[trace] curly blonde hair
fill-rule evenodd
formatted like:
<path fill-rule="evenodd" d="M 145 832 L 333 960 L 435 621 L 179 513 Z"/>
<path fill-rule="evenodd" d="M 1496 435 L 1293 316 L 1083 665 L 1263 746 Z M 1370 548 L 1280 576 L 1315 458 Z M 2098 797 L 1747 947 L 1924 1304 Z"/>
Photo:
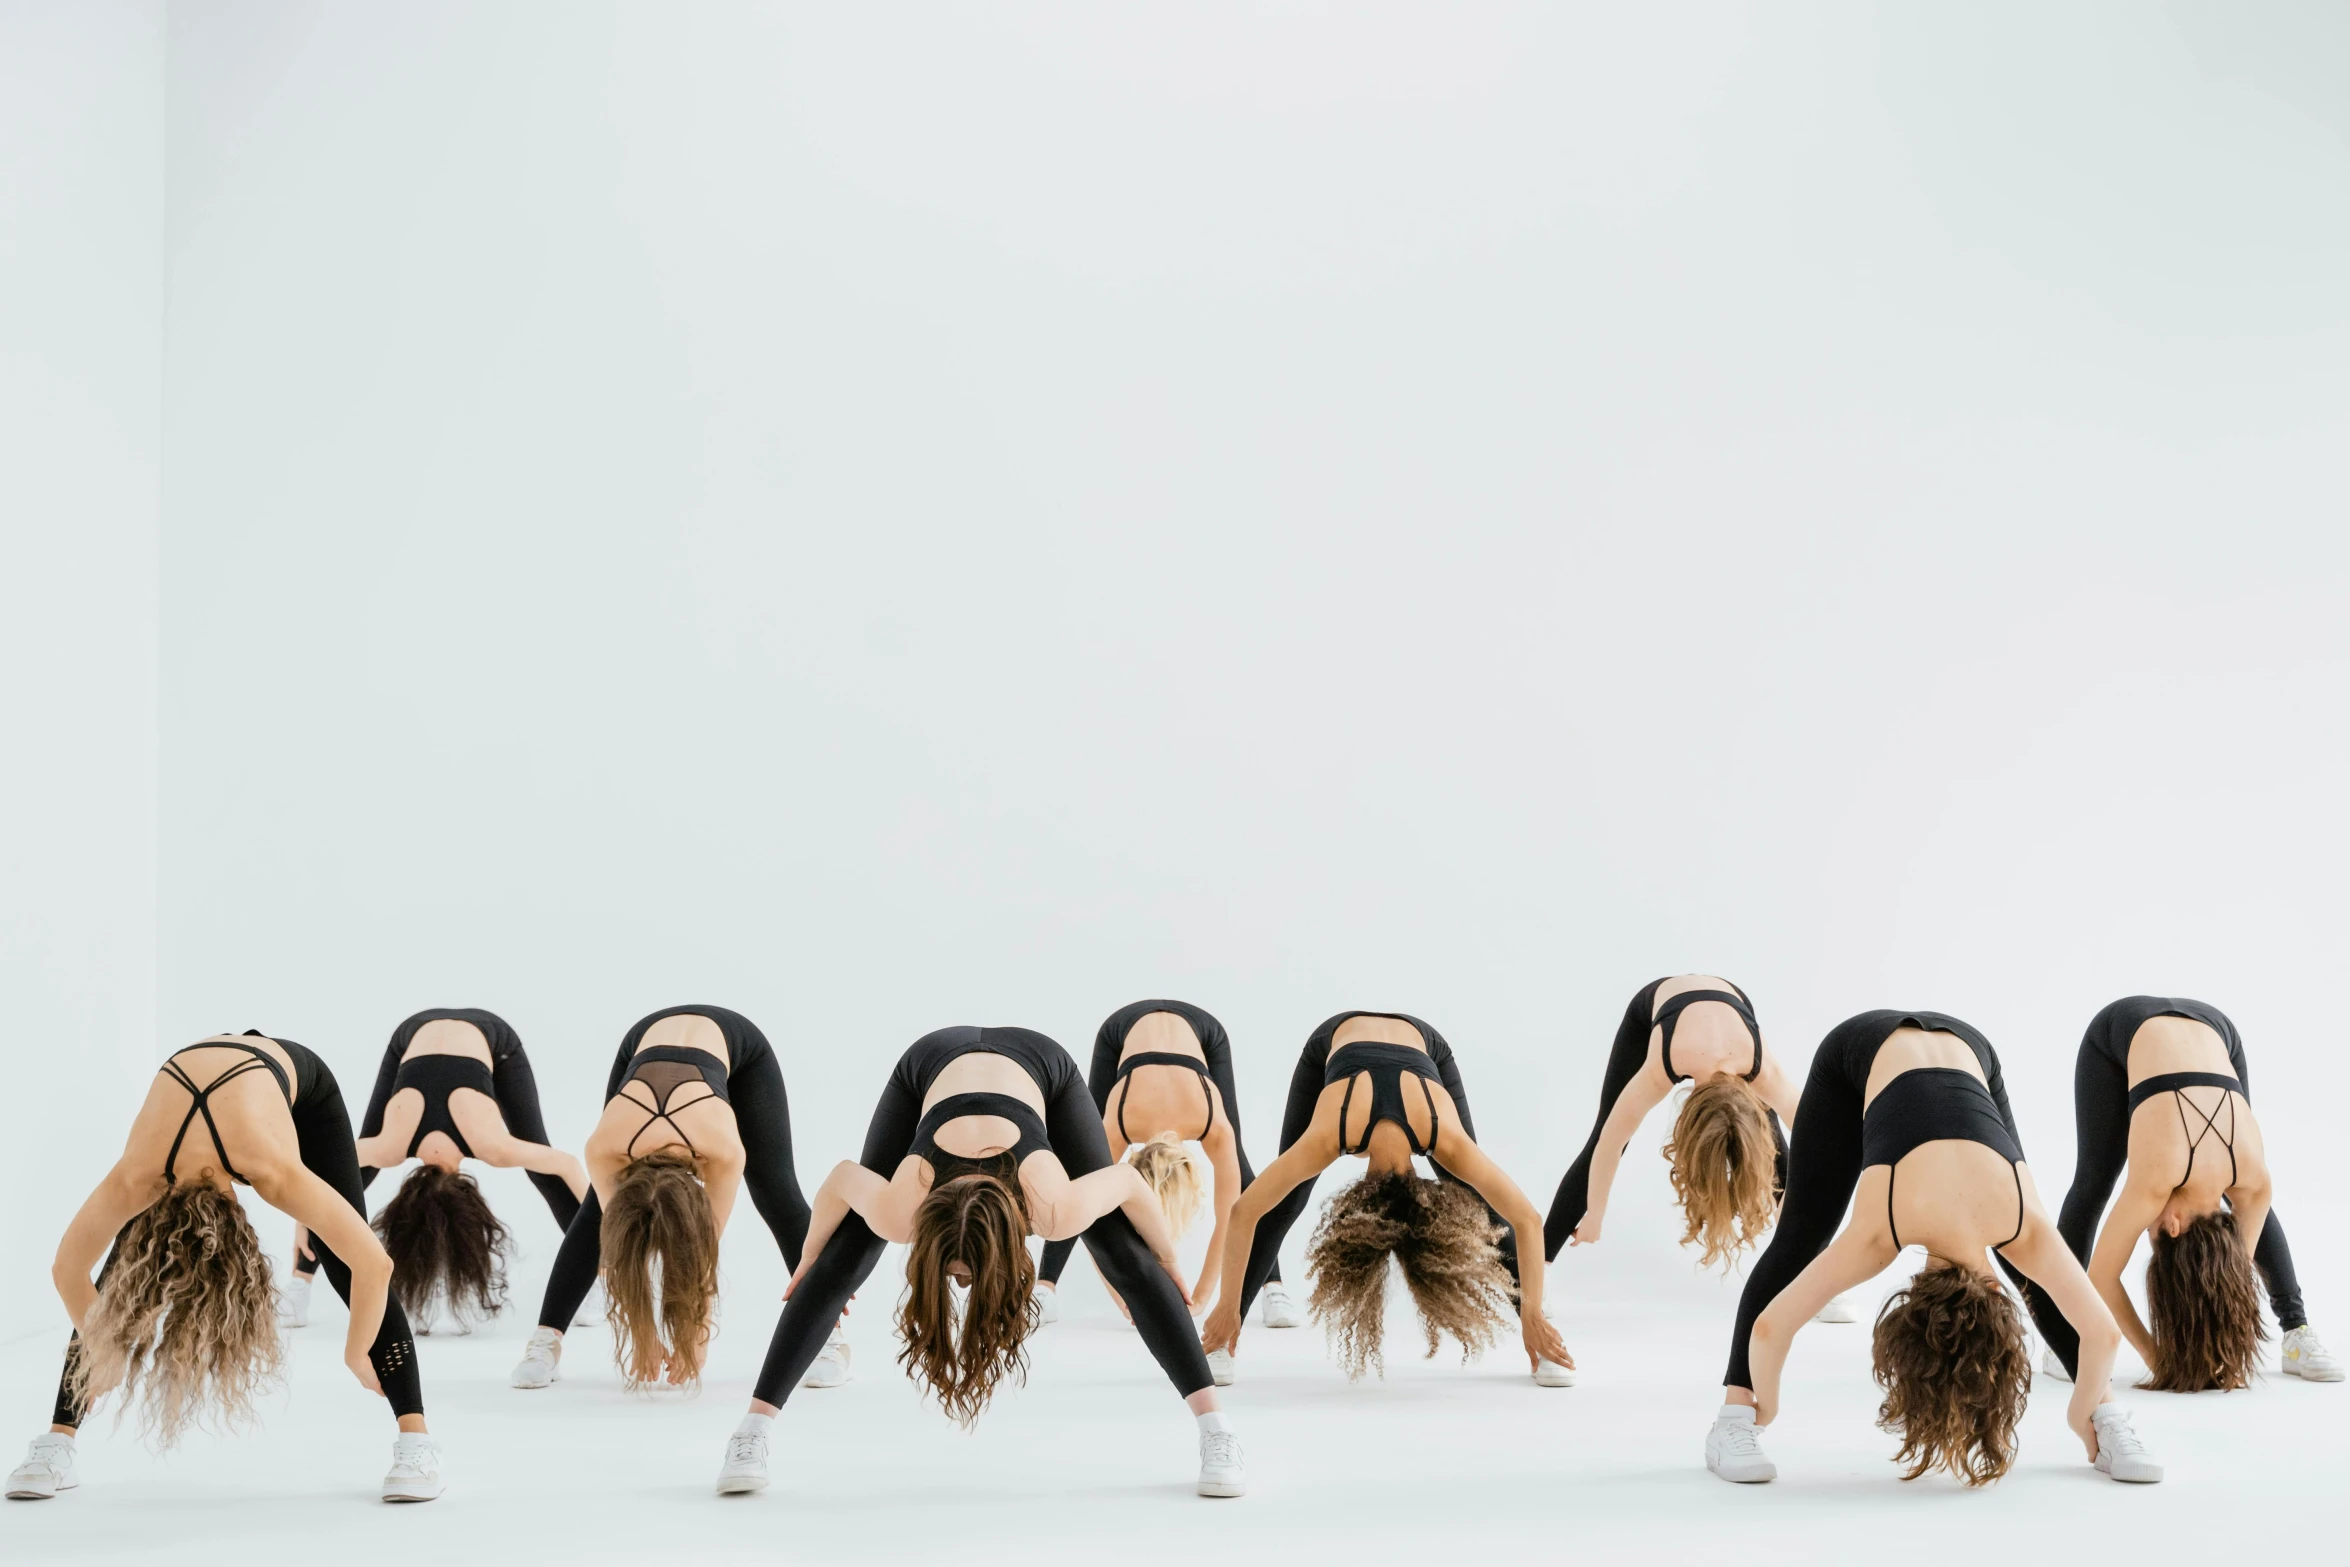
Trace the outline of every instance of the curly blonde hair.
<path fill-rule="evenodd" d="M 1513 1290 L 1497 1246 L 1504 1234 L 1475 1192 L 1461 1185 L 1400 1171 L 1368 1176 L 1338 1194 L 1328 1203 L 1309 1243 L 1308 1264 L 1314 1280 L 1309 1309 L 1323 1327 L 1351 1381 L 1374 1369 L 1383 1375 L 1384 1290 L 1389 1256 L 1397 1261 L 1420 1314 L 1430 1359 L 1447 1332 L 1461 1344 L 1465 1361 L 1491 1345 L 1510 1322 Z"/>
<path fill-rule="evenodd" d="M 1709 1267 L 1757 1244 L 1776 1215 L 1778 1144 L 1767 1105 L 1749 1081 L 1726 1074 L 1693 1086 L 1678 1114 L 1671 1137 L 1661 1152 L 1670 1165 L 1670 1182 L 1686 1219 L 1681 1245 L 1702 1245 L 1700 1267 Z"/>
<path fill-rule="evenodd" d="M 1164 1132 L 1130 1148 L 1127 1158 L 1151 1189 L 1167 1219 L 1171 1232 L 1179 1237 L 1189 1229 L 1203 1207 L 1205 1191 L 1196 1166 L 1178 1133 Z"/>
<path fill-rule="evenodd" d="M 136 1410 L 138 1424 L 161 1450 L 171 1448 L 188 1427 L 215 1416 L 230 1429 L 252 1420 L 256 1395 L 279 1377 L 282 1359 L 270 1265 L 237 1197 L 204 1179 L 180 1180 L 124 1227 L 69 1358 L 68 1390 L 71 1403 L 84 1410 L 111 1390 L 123 1392 L 116 1422 Z"/>

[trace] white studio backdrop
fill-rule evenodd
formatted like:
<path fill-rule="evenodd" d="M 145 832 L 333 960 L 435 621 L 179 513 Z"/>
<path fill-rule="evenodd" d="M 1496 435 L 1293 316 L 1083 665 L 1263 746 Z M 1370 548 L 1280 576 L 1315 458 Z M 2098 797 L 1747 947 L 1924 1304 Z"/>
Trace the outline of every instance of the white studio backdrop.
<path fill-rule="evenodd" d="M 652 1008 L 699 999 L 746 1011 L 782 1052 L 806 1183 L 854 1149 L 888 1063 L 918 1033 L 954 1021 L 1039 1026 L 1083 1056 L 1103 1014 L 1145 994 L 1197 1000 L 1232 1027 L 1252 1139 L 1268 1157 L 1290 1062 L 1314 1022 L 1348 1006 L 1416 1011 L 1458 1047 L 1484 1138 L 1541 1201 L 1588 1129 L 1609 1034 L 1635 986 L 1692 967 L 1738 979 L 1795 1062 L 1835 1020 L 1880 1004 L 1953 1011 L 1999 1043 L 2044 1191 L 2069 1175 L 2071 1052 L 2096 1008 L 2133 990 L 2202 995 L 2239 1019 L 2311 1295 L 2338 1290 L 2343 1183 L 2294 1087 L 2339 1050 L 2350 668 L 2341 458 L 2350 439 L 2350 18 L 2333 6 L 1690 7 L 234 5 L 174 9 L 162 92 L 159 986 L 145 1057 L 212 1029 L 262 1027 L 320 1048 L 357 1106 L 392 1023 L 425 1004 L 492 1006 L 531 1044 L 557 1139 L 583 1137 L 620 1032 Z M 56 1124 L 113 1150 L 127 1103 L 68 1096 Z M 1660 1214 L 1598 1268 L 1678 1269 Z"/>

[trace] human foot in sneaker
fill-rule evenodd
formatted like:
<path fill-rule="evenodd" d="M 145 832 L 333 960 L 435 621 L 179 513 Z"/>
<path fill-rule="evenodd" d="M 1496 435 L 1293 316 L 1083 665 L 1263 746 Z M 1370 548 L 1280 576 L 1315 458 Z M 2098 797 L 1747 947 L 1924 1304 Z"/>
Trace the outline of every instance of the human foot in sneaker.
<path fill-rule="evenodd" d="M 277 1322 L 281 1329 L 296 1329 L 306 1326 L 314 1275 L 296 1272 L 292 1275 L 278 1292 L 277 1307 Z"/>
<path fill-rule="evenodd" d="M 2280 1355 L 2281 1367 L 2285 1374 L 2316 1382 L 2338 1382 L 2344 1380 L 2344 1370 L 2341 1362 L 2321 1342 L 2311 1327 L 2305 1325 L 2285 1333 Z"/>
<path fill-rule="evenodd" d="M 1760 1483 L 1775 1480 L 1776 1466 L 1762 1450 L 1753 1407 L 1727 1404 L 1720 1409 L 1706 1440 L 1706 1466 L 1720 1478 L 1737 1483 Z"/>
<path fill-rule="evenodd" d="M 1214 1385 L 1220 1387 L 1233 1386 L 1237 1378 L 1235 1363 L 1229 1350 L 1218 1349 L 1208 1352 L 1206 1357 Z"/>
<path fill-rule="evenodd" d="M 2060 1383 L 2072 1383 L 2073 1376 L 2066 1370 L 2061 1360 L 2053 1349 L 2045 1349 L 2043 1354 L 2040 1366 L 2040 1374 Z"/>
<path fill-rule="evenodd" d="M 519 1389 L 543 1389 L 561 1378 L 560 1365 L 563 1341 L 561 1333 L 541 1325 L 533 1331 L 526 1345 L 525 1355 L 510 1376 L 510 1386 Z"/>
<path fill-rule="evenodd" d="M 2091 1416 L 2098 1447 L 2092 1466 L 2117 1481 L 2132 1483 L 2159 1483 L 2164 1477 L 2163 1467 L 2152 1458 L 2143 1442 L 2134 1431 L 2127 1408 L 2121 1404 L 2109 1402 L 2098 1406 Z"/>
<path fill-rule="evenodd" d="M 1201 1466 L 1197 1489 L 1200 1495 L 1208 1497 L 1238 1497 L 1246 1494 L 1245 1458 L 1237 1436 L 1219 1414 L 1202 1415 L 1200 1439 Z"/>
<path fill-rule="evenodd" d="M 438 1446 L 430 1436 L 421 1432 L 402 1432 L 396 1438 L 392 1464 L 383 1481 L 381 1496 L 386 1502 L 420 1502 L 437 1498 L 444 1488 Z"/>
<path fill-rule="evenodd" d="M 1849 1324 L 1858 1320 L 1858 1311 L 1848 1295 L 1838 1294 L 1822 1306 L 1812 1320 L 1823 1324 Z"/>
<path fill-rule="evenodd" d="M 826 1343 L 804 1377 L 801 1385 L 810 1388 L 829 1388 L 843 1385 L 852 1379 L 851 1350 L 842 1323 L 836 1322 Z"/>
<path fill-rule="evenodd" d="M 1260 1294 L 1261 1314 L 1264 1326 L 1271 1329 L 1292 1329 L 1302 1325 L 1303 1315 L 1294 1300 L 1280 1280 L 1267 1281 Z"/>
<path fill-rule="evenodd" d="M 1060 1317 L 1057 1288 L 1053 1285 L 1039 1281 L 1033 1289 L 1032 1298 L 1036 1314 L 1035 1319 L 1038 1326 L 1050 1325 L 1058 1321 Z"/>
<path fill-rule="evenodd" d="M 75 1437 L 69 1433 L 45 1432 L 33 1440 L 24 1461 L 9 1475 L 6 1494 L 10 1499 L 32 1500 L 53 1498 L 57 1493 L 77 1486 Z"/>
<path fill-rule="evenodd" d="M 730 1437 L 716 1488 L 720 1495 L 752 1494 L 764 1490 L 768 1484 L 769 1439 L 774 1417 L 755 1413 L 746 1414 L 742 1423 Z"/>

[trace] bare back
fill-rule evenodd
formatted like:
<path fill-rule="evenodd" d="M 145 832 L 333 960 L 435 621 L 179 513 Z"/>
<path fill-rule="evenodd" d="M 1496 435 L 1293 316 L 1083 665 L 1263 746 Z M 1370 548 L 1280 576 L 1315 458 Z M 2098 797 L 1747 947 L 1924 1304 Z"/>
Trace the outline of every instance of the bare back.
<path fill-rule="evenodd" d="M 1112 1088 L 1104 1109 L 1104 1126 L 1114 1155 L 1129 1145 L 1169 1133 L 1185 1139 L 1205 1141 L 1213 1129 L 1229 1124 L 1217 1088 L 1205 1071 L 1206 1055 L 1191 1024 L 1177 1013 L 1154 1012 L 1137 1019 L 1128 1033 L 1121 1052 L 1121 1063 L 1139 1055 L 1177 1055 L 1202 1063 L 1199 1072 L 1180 1065 L 1146 1063 L 1126 1072 Z"/>

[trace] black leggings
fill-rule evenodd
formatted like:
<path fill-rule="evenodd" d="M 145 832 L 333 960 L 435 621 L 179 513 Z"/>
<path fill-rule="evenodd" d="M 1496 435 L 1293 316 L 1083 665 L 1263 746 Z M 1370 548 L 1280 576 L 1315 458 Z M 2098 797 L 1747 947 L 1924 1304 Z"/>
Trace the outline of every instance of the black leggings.
<path fill-rule="evenodd" d="M 317 1054 L 294 1041 L 278 1040 L 295 1064 L 293 1115 L 302 1165 L 340 1193 L 364 1219 L 366 1211 L 356 1148 L 347 1111 L 334 1076 Z M 420 1376 L 409 1325 L 396 1294 L 387 1294 L 383 1317 L 368 1357 L 396 1417 L 423 1414 Z M 72 1402 L 69 1385 L 80 1348 L 78 1332 L 70 1343 L 53 1415 L 53 1424 L 78 1428 L 87 1412 Z M 334 1290 L 348 1306 L 351 1296 L 351 1269 L 313 1232 L 311 1245 Z M 98 1277 L 101 1287 L 119 1249 L 119 1236 Z"/>
<path fill-rule="evenodd" d="M 1037 1079 L 1046 1101 L 1045 1122 L 1052 1149 L 1072 1179 L 1112 1165 L 1101 1117 L 1066 1050 L 1044 1035 L 1026 1029 L 954 1027 L 928 1034 L 908 1049 L 896 1065 L 872 1117 L 859 1163 L 885 1178 L 893 1177 L 911 1149 L 927 1088 L 944 1064 L 976 1042 L 1022 1063 Z M 851 1296 L 877 1266 L 885 1244 L 853 1210 L 844 1217 L 784 1307 L 754 1391 L 755 1399 L 780 1407 L 804 1377 Z M 1213 1385 L 1211 1375 L 1181 1293 L 1122 1211 L 1111 1210 L 1083 1233 L 1085 1244 L 1104 1280 L 1123 1297 L 1145 1344 L 1180 1393 L 1187 1397 Z"/>
<path fill-rule="evenodd" d="M 2059 1216 L 2059 1232 L 2085 1266 L 2091 1255 L 2099 1222 L 2127 1162 L 2130 1113 L 2128 1102 L 2128 1051 L 2138 1029 L 2155 1016 L 2181 1016 L 2206 1023 L 2223 1038 L 2234 1073 L 2249 1099 L 2249 1083 L 2244 1049 L 2235 1024 L 2216 1008 L 2188 999 L 2138 996 L 2117 1001 L 2095 1015 L 2075 1059 L 2076 1168 Z M 2306 1311 L 2285 1235 L 2272 1207 L 2256 1245 L 2255 1262 L 2264 1279 L 2279 1325 L 2287 1331 L 2307 1325 Z M 2058 1317 L 2044 1336 L 2070 1375 L 2077 1370 L 2078 1336 Z"/>
<path fill-rule="evenodd" d="M 1419 1031 L 1456 1110 L 1462 1131 L 1474 1142 L 1477 1133 L 1455 1056 L 1448 1043 L 1431 1025 L 1403 1014 L 1357 1012 L 1340 1013 L 1322 1023 L 1308 1040 L 1295 1067 L 1285 1109 L 1280 1149 L 1284 1153 L 1308 1130 L 1325 1083 L 1334 1035 L 1347 1020 L 1364 1016 L 1394 1017 L 1411 1024 Z M 1245 1314 L 1267 1280 L 1275 1276 L 1280 1246 L 1308 1205 L 1316 1181 L 1310 1179 L 1301 1183 L 1264 1215 L 1256 1229 L 1242 1286 L 1240 1309 Z M 1515 1286 L 1522 1264 L 1514 1240 L 1500 1249 L 1502 1261 Z M 1459 1180 L 1431 1156 L 1428 1161 L 1442 1180 Z M 1486 1205 L 1494 1223 L 1509 1228 L 1490 1204 Z"/>
<path fill-rule="evenodd" d="M 1136 1022 L 1151 1013 L 1166 1012 L 1180 1016 L 1191 1026 L 1201 1045 L 1209 1073 L 1221 1098 L 1225 1117 L 1230 1121 L 1243 1190 L 1256 1179 L 1243 1143 L 1229 1037 L 1220 1022 L 1202 1009 L 1179 1001 L 1155 1000 L 1134 1003 L 1109 1016 L 1097 1033 L 1087 1085 L 1099 1114 L 1106 1115 L 1108 1098 L 1115 1085 L 1126 1039 Z M 1057 1284 L 1076 1245 L 1074 1239 L 1046 1243 L 1038 1272 L 1044 1281 Z M 1280 1279 L 1277 1263 L 1270 1277 Z"/>
<path fill-rule="evenodd" d="M 1587 1141 L 1561 1180 L 1545 1222 L 1545 1260 L 1554 1259 L 1588 1211 L 1590 1171 L 1606 1121 L 1624 1090 L 1646 1063 L 1649 1037 L 1654 1028 L 1654 997 L 1665 980 L 1661 978 L 1635 994 L 1619 1027 L 1605 1071 L 1598 1113 Z M 1777 1147 L 1776 1186 L 1783 1195 L 1787 1178 L 1787 1141 L 1775 1110 L 1770 1112 L 1770 1121 Z"/>
<path fill-rule="evenodd" d="M 1829 1245 L 1849 1205 L 1863 1169 L 1863 1102 L 1872 1062 L 1886 1039 L 1900 1027 L 1916 1027 L 1956 1035 L 1973 1050 L 2005 1127 L 2021 1148 L 1998 1057 L 1988 1040 L 1971 1026 L 1941 1013 L 1882 1011 L 1863 1013 L 1830 1030 L 1815 1054 L 1792 1128 L 1785 1194 L 1773 1236 L 1748 1278 L 1740 1298 L 1725 1386 L 1752 1390 L 1748 1343 L 1755 1321 L 1786 1286 Z M 2027 1293 L 2026 1300 L 2044 1337 L 2063 1318 L 2043 1296 L 2036 1300 Z M 1999 1265 L 2020 1289 L 2028 1282 L 2002 1255 Z"/>
<path fill-rule="evenodd" d="M 798 1268 L 811 1210 L 797 1180 L 793 1160 L 788 1100 L 778 1060 L 765 1036 L 745 1017 L 721 1007 L 690 1005 L 658 1011 L 635 1024 L 622 1041 L 607 1081 L 606 1104 L 619 1095 L 641 1041 L 654 1023 L 673 1016 L 701 1016 L 717 1024 L 725 1037 L 729 1057 L 728 1094 L 746 1156 L 743 1182 L 757 1210 L 773 1234 L 788 1265 Z M 545 1290 L 539 1326 L 567 1331 L 593 1286 L 600 1267 L 601 1201 L 592 1188 L 567 1228 Z"/>

